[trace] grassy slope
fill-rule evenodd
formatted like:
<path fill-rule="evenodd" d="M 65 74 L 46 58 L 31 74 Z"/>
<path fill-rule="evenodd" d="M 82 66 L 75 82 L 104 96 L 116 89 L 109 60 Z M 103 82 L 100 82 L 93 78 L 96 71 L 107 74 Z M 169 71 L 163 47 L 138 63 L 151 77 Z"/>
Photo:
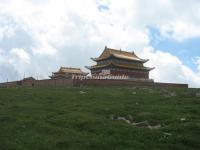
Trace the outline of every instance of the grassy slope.
<path fill-rule="evenodd" d="M 195 91 L 191 89 L 186 90 L 170 90 L 178 94 L 174 97 L 164 97 L 163 95 L 170 91 L 158 89 L 149 90 L 145 89 L 117 88 L 54 88 L 50 89 L 46 88 L 38 88 L 29 89 L 19 88 L 17 89 L 0 89 L 0 150 L 24 150 L 35 150 L 39 149 L 43 150 L 50 149 L 54 150 L 59 149 L 81 150 L 82 149 L 114 149 L 118 150 L 127 149 L 152 149 L 156 150 L 161 149 L 174 149 L 178 150 L 189 149 L 198 149 L 200 145 L 200 99 L 192 96 L 188 96 L 182 93 L 191 93 Z M 133 115 L 135 121 L 142 121 L 147 120 L 151 123 L 156 124 L 162 124 L 163 128 L 156 130 L 135 127 L 122 121 L 115 120 L 111 120 L 109 116 L 113 114 L 119 116 Z M 83 94 L 79 94 L 81 90 L 87 92 Z M 180 118 L 186 118 L 186 121 L 181 121 Z M 136 90 L 136 94 L 131 93 Z"/>

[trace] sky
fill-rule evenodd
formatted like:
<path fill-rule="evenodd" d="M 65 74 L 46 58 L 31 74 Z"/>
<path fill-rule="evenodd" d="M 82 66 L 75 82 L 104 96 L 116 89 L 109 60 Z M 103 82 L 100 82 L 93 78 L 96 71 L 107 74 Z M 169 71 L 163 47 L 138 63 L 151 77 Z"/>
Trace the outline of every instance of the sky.
<path fill-rule="evenodd" d="M 57 71 L 60 66 L 73 67 L 79 67 L 83 70 L 89 72 L 85 67 L 94 64 L 90 59 L 92 57 L 98 57 L 102 52 L 106 46 L 110 48 L 119 49 L 132 52 L 133 50 L 139 57 L 150 60 L 144 65 L 150 67 L 156 67 L 150 73 L 150 77 L 157 82 L 165 82 L 188 83 L 190 87 L 200 87 L 200 0 L 103 0 L 10 0 L 0 0 L 0 82 L 20 80 L 25 76 L 32 76 L 39 79 L 47 78 L 53 72 Z"/>

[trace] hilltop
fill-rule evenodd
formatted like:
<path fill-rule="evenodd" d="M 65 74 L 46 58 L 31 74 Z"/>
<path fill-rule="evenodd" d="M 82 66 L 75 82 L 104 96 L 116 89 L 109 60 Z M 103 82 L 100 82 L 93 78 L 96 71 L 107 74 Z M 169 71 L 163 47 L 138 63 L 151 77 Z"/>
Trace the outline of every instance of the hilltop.
<path fill-rule="evenodd" d="M 9 150 L 13 149 L 18 150 L 34 150 L 39 149 L 58 150 L 62 149 L 79 150 L 97 149 L 101 150 L 112 149 L 120 150 L 127 149 L 152 149 L 163 150 L 174 149 L 178 150 L 189 149 L 198 149 L 200 146 L 200 89 L 185 89 L 133 88 L 122 88 L 118 87 L 112 88 L 88 88 L 19 88 L 0 88 L 0 150 Z"/>

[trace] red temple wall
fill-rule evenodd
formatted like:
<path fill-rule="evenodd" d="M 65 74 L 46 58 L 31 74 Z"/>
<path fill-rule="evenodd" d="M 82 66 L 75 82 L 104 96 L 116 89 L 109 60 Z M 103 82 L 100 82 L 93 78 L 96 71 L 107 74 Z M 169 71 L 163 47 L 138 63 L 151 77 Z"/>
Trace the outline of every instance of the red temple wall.
<path fill-rule="evenodd" d="M 100 80 L 96 79 L 88 80 L 82 80 L 74 79 L 73 82 L 73 86 L 101 86 L 105 87 L 114 86 L 121 86 L 119 87 L 123 86 L 138 87 L 151 87 L 168 88 L 188 88 L 188 84 L 183 84 L 171 83 L 167 83 L 151 82 L 143 82 L 139 81 L 125 80 Z"/>
<path fill-rule="evenodd" d="M 132 78 L 143 78 L 148 79 L 149 77 L 149 76 L 148 72 L 138 72 L 140 71 L 136 72 L 130 71 L 131 72 L 125 71 L 123 71 L 111 70 L 111 74 L 114 75 L 126 75 Z"/>
<path fill-rule="evenodd" d="M 58 80 L 49 79 L 45 80 L 37 80 L 21 82 L 23 83 L 20 85 L 17 84 L 17 81 L 5 83 L 0 83 L 0 87 L 16 87 L 20 86 L 31 87 L 51 87 L 72 86 L 107 86 L 105 87 L 112 86 L 123 86 L 138 87 L 142 86 L 147 87 L 152 87 L 175 88 L 173 87 L 182 88 L 188 88 L 188 84 L 167 83 L 163 83 L 151 82 L 145 82 L 129 80 L 117 80 L 107 79 L 103 80 L 95 79 L 82 80 L 76 79 L 60 79 Z"/>
<path fill-rule="evenodd" d="M 147 70 L 146 72 L 142 71 L 135 71 L 129 70 L 131 71 L 124 70 L 110 69 L 111 70 L 110 73 L 112 75 L 117 75 L 115 76 L 120 75 L 126 75 L 132 78 L 143 78 L 148 79 L 149 77 L 149 73 Z M 92 75 L 99 75 L 101 74 L 103 69 L 99 69 L 95 71 L 91 71 Z"/>

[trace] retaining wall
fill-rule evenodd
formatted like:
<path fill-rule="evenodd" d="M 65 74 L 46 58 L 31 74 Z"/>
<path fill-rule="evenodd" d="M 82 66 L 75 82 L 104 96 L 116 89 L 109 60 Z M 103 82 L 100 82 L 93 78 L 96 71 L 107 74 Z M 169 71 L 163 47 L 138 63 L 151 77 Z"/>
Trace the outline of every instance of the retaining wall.
<path fill-rule="evenodd" d="M 72 82 L 73 83 L 72 79 L 46 79 L 44 80 L 38 80 L 26 81 L 22 81 L 22 86 L 27 86 L 31 87 L 29 86 L 36 87 L 54 87 L 69 86 L 73 86 Z"/>
<path fill-rule="evenodd" d="M 0 87 L 16 87 L 17 86 L 17 82 L 19 81 L 14 81 L 12 82 L 0 83 Z"/>
<path fill-rule="evenodd" d="M 73 86 L 106 86 L 104 87 L 111 86 L 120 86 L 137 87 L 165 87 L 169 88 L 171 87 L 175 88 L 173 87 L 180 88 L 188 88 L 188 84 L 184 84 L 170 83 L 164 83 L 154 82 L 140 81 L 124 80 L 100 80 L 96 79 L 84 80 L 74 79 L 73 82 Z"/>
<path fill-rule="evenodd" d="M 82 79 L 84 80 L 76 79 L 48 79 L 44 80 L 34 80 L 20 81 L 16 81 L 4 83 L 0 83 L 0 87 L 14 87 L 18 86 L 33 87 L 52 87 L 73 86 L 79 87 L 82 86 L 101 86 L 105 87 L 112 86 L 119 86 L 138 87 L 165 87 L 169 88 L 173 87 L 180 88 L 188 88 L 188 84 L 167 83 L 163 83 L 148 81 L 142 81 L 124 80 L 105 79 Z"/>
<path fill-rule="evenodd" d="M 44 80 L 35 80 L 17 81 L 2 83 L 0 83 L 0 87 L 15 87 L 19 86 L 30 87 L 56 87 L 69 86 L 73 86 L 73 80 L 71 79 L 55 79 L 57 80 L 50 79 L 46 79 Z"/>

